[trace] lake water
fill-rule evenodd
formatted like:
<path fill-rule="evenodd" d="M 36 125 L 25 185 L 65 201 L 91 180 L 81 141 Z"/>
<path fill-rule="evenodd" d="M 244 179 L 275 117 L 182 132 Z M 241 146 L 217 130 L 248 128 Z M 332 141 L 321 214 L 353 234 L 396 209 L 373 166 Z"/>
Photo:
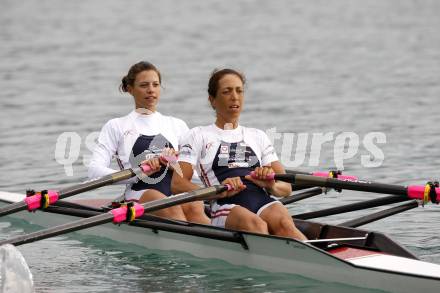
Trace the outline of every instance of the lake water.
<path fill-rule="evenodd" d="M 84 164 L 91 154 L 85 142 L 109 119 L 124 115 L 133 109 L 132 99 L 118 91 L 120 80 L 132 63 L 147 59 L 159 67 L 163 75 L 163 89 L 159 111 L 185 120 L 190 127 L 211 123 L 215 116 L 208 105 L 206 90 L 209 74 L 214 68 L 233 67 L 245 72 L 248 80 L 245 111 L 242 116 L 241 124 L 266 130 L 275 128 L 282 135 L 275 145 L 284 165 L 306 171 L 336 168 L 341 149 L 335 146 L 338 135 L 353 133 L 359 138 L 359 148 L 352 158 L 343 161 L 344 172 L 366 179 L 395 184 L 421 184 L 440 177 L 440 155 L 438 123 L 438 104 L 440 100 L 440 2 L 436 1 L 291 1 L 107 1 L 3 0 L 0 15 L 0 88 L 0 190 L 22 192 L 27 188 L 64 187 L 85 179 L 87 170 Z M 147 251 L 129 252 L 112 243 L 102 243 L 97 239 L 73 237 L 56 238 L 20 247 L 33 273 L 37 292 L 109 292 L 175 291 L 196 292 L 224 291 L 245 292 L 366 292 L 338 284 L 326 284 L 296 276 L 267 273 L 189 257 L 183 254 L 159 254 Z M 440 263 L 439 206 L 427 205 L 366 226 L 370 229 L 383 231 L 425 260 Z M 353 202 L 381 195 L 345 191 L 303 201 L 290 208 L 292 214 Z M 378 167 L 368 168 L 362 164 L 362 155 L 370 154 L 363 140 L 371 132 L 383 133 L 387 143 L 377 144 L 383 154 L 383 162 Z M 74 161 L 70 170 L 57 162 L 56 151 L 65 151 L 56 141 L 64 132 L 75 132 L 77 136 L 72 152 L 65 155 Z M 323 146 L 313 166 L 310 161 L 312 135 L 318 132 L 333 137 Z M 3 236 L 33 229 L 25 223 L 4 219 L 0 226 Z M 308 136 L 304 162 L 293 160 L 300 132 Z M 365 211 L 329 217 L 323 220 L 336 223 L 362 215 Z M 102 189 L 86 196 L 120 195 L 121 186 Z M 294 145 L 285 157 L 286 147 Z"/>

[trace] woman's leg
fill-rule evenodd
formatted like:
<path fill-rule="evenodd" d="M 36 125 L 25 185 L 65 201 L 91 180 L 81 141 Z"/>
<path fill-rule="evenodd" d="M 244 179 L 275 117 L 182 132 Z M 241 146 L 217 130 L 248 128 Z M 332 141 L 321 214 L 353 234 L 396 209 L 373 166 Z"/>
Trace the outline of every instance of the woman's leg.
<path fill-rule="evenodd" d="M 195 223 L 204 224 L 209 225 L 211 222 L 210 218 L 205 214 L 205 207 L 203 202 L 201 201 L 195 201 L 197 202 L 192 202 L 186 203 L 181 205 L 182 208 L 187 221 Z"/>
<path fill-rule="evenodd" d="M 186 221 L 186 218 L 181 206 L 179 204 L 178 206 L 174 206 L 167 208 L 158 210 L 154 212 L 151 212 L 150 214 L 166 218 L 177 220 Z M 139 200 L 139 203 L 143 203 L 155 200 L 166 198 L 166 196 L 162 193 L 156 190 L 150 189 L 145 191 L 142 195 Z"/>
<path fill-rule="evenodd" d="M 264 234 L 268 234 L 268 228 L 266 222 L 258 216 L 247 209 L 243 207 L 236 205 L 238 206 L 233 207 L 227 216 L 225 224 L 225 228 L 237 230 L 247 231 L 251 232 Z"/>
<path fill-rule="evenodd" d="M 286 208 L 282 204 L 278 202 L 274 202 L 274 203 L 263 209 L 260 214 L 260 217 L 267 223 L 269 232 L 274 235 L 294 238 L 302 241 L 307 239 L 305 235 L 296 227 L 293 221 Z"/>

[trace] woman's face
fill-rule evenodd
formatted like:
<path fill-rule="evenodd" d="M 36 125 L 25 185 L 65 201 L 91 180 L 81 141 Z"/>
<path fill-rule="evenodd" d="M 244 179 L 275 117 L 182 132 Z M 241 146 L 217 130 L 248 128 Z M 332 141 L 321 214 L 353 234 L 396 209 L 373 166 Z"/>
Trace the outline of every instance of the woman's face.
<path fill-rule="evenodd" d="M 233 74 L 227 74 L 220 79 L 218 83 L 218 88 L 215 98 L 210 97 L 211 106 L 212 105 L 216 111 L 218 116 L 220 116 L 227 121 L 238 119 L 242 110 L 243 105 L 244 101 L 244 92 L 243 83 L 237 75 Z"/>
<path fill-rule="evenodd" d="M 156 71 L 152 70 L 147 70 L 139 73 L 137 75 L 133 86 L 128 85 L 128 90 L 130 94 L 134 97 L 136 108 L 143 108 L 155 112 L 160 96 L 161 91 L 161 87 L 158 75 Z"/>

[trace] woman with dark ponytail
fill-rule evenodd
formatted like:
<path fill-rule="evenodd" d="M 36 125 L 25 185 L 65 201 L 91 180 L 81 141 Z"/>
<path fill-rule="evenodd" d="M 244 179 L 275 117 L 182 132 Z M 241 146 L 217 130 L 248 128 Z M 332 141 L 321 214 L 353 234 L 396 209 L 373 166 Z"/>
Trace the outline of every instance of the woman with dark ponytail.
<path fill-rule="evenodd" d="M 104 125 L 99 136 L 97 145 L 94 151 L 92 160 L 89 166 L 89 178 L 101 177 L 118 171 L 110 168 L 111 159 L 116 156 L 119 166 L 125 169 L 135 167 L 141 164 L 147 164 L 152 168 L 141 181 L 136 177 L 124 182 L 127 186 L 125 193 L 125 200 L 144 202 L 160 199 L 171 195 L 171 180 L 174 170 L 162 157 L 176 155 L 181 138 L 188 130 L 186 123 L 178 118 L 163 115 L 157 111 L 157 106 L 160 99 L 162 78 L 159 70 L 151 63 L 143 61 L 133 65 L 122 79 L 120 87 L 120 91 L 129 93 L 134 99 L 135 109 L 126 116 L 112 119 Z M 210 223 L 209 218 L 205 215 L 203 202 L 193 202 L 157 211 L 152 214 L 163 217 L 206 224 Z"/>

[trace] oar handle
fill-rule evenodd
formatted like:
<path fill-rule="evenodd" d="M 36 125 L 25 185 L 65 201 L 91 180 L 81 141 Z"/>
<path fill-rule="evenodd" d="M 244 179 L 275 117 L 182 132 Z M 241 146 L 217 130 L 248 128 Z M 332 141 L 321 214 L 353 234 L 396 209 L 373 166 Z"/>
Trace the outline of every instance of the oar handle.
<path fill-rule="evenodd" d="M 177 156 L 160 156 L 162 159 L 169 163 L 176 163 L 177 161 Z M 151 166 L 147 164 L 143 164 L 139 166 L 141 170 L 145 173 L 147 173 L 151 171 Z"/>
<path fill-rule="evenodd" d="M 272 174 L 268 174 L 264 180 L 274 180 L 275 178 L 275 173 L 270 173 Z M 253 179 L 257 179 L 257 176 L 255 171 L 252 171 L 250 174 L 250 175 Z"/>

